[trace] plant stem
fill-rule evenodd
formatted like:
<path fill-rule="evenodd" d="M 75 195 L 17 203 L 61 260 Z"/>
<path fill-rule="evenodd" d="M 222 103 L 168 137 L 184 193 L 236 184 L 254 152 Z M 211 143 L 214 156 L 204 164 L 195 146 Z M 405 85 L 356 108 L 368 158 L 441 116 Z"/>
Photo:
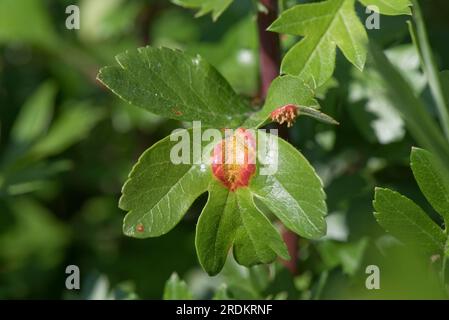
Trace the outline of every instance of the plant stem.
<path fill-rule="evenodd" d="M 281 52 L 279 35 L 276 33 L 268 32 L 267 29 L 276 19 L 278 15 L 278 0 L 260 0 L 260 2 L 267 10 L 267 12 L 258 12 L 257 20 L 260 49 L 260 74 L 261 78 L 260 89 L 260 97 L 265 100 L 271 82 L 280 74 Z M 289 261 L 283 261 L 283 263 L 293 275 L 297 275 L 298 243 L 298 236 L 294 233 L 286 229 L 283 229 L 282 236 L 286 244 L 291 260 Z M 278 126 L 279 136 L 287 141 L 289 137 L 288 129 L 284 126 Z"/>
<path fill-rule="evenodd" d="M 428 38 L 427 32 L 418 2 L 417 0 L 413 0 L 414 17 L 415 25 L 409 25 L 412 38 L 417 49 L 420 54 L 421 62 L 422 67 L 428 79 L 430 89 L 437 108 L 437 111 L 439 115 L 439 119 L 447 140 L 449 141 L 449 106 L 447 105 L 442 86 L 438 69 Z"/>
<path fill-rule="evenodd" d="M 266 31 L 266 30 L 278 16 L 278 0 L 260 0 L 261 4 L 265 6 L 268 12 L 259 12 L 257 17 L 260 51 L 260 64 L 261 80 L 260 97 L 265 98 L 269 87 L 271 83 L 279 74 L 281 57 L 280 42 L 278 34 Z"/>

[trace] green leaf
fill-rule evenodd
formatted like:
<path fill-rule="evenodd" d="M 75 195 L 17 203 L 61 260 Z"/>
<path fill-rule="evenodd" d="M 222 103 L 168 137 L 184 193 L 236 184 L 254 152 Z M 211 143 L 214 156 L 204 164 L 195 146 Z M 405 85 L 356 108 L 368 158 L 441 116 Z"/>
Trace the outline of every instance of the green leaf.
<path fill-rule="evenodd" d="M 178 273 L 173 273 L 168 281 L 166 282 L 163 295 L 163 299 L 166 300 L 191 300 L 192 296 L 189 290 L 185 281 L 181 280 L 177 274 Z"/>
<path fill-rule="evenodd" d="M 56 93 L 56 88 L 54 84 L 50 82 L 47 82 L 42 85 L 30 96 L 22 107 L 11 131 L 11 136 L 14 142 L 18 144 L 25 144 L 30 143 L 37 139 L 40 136 L 45 133 L 50 123 L 53 111 L 54 100 Z"/>
<path fill-rule="evenodd" d="M 429 152 L 425 150 L 417 148 L 413 148 L 411 154 L 411 166 L 415 178 L 421 190 L 434 209 L 443 217 L 446 224 L 449 222 L 449 175 L 446 168 L 444 167 L 436 157 Z"/>
<path fill-rule="evenodd" d="M 314 107 L 316 108 L 319 106 L 317 101 L 314 98 L 314 91 L 300 78 L 288 75 L 278 77 L 272 82 L 268 91 L 265 103 L 262 109 L 256 113 L 255 113 L 249 118 L 245 122 L 243 126 L 251 128 L 252 127 L 260 127 L 266 122 L 269 117 L 271 112 L 280 107 L 290 104 L 298 106 Z"/>
<path fill-rule="evenodd" d="M 97 108 L 93 108 L 90 104 L 84 103 L 80 103 L 73 105 L 68 105 L 61 115 L 61 116 L 57 118 L 50 128 L 48 134 L 37 141 L 35 145 L 31 148 L 30 153 L 33 157 L 42 158 L 57 154 L 86 137 L 92 129 L 104 115 L 103 111 Z"/>
<path fill-rule="evenodd" d="M 120 208 L 128 212 L 124 220 L 123 231 L 127 236 L 139 238 L 156 237 L 166 233 L 172 229 L 181 219 L 196 198 L 206 191 L 211 177 L 211 171 L 209 166 L 197 164 L 201 159 L 189 159 L 190 164 L 173 164 L 170 158 L 172 148 L 180 142 L 170 140 L 169 136 L 155 144 L 141 155 L 137 163 L 133 168 L 123 188 L 119 204 Z M 189 134 L 189 146 L 192 146 L 193 137 L 188 130 L 184 132 Z"/>
<path fill-rule="evenodd" d="M 236 127 L 242 123 L 250 109 L 247 105 L 235 92 L 222 76 L 209 64 L 199 56 L 192 57 L 180 51 L 166 48 L 158 48 L 146 47 L 120 54 L 116 58 L 118 65 L 102 68 L 98 76 L 99 80 L 125 101 L 159 115 L 174 119 L 186 121 L 201 120 L 204 126 L 210 126 L 219 128 L 226 127 Z"/>
<path fill-rule="evenodd" d="M 420 247 L 428 254 L 437 254 L 443 252 L 446 239 L 446 236 L 442 229 L 417 205 L 410 199 L 398 193 L 388 189 L 376 188 L 375 193 L 375 199 L 373 204 L 376 211 L 374 214 L 377 221 L 383 228 L 405 243 L 413 246 Z"/>
<path fill-rule="evenodd" d="M 211 12 L 213 20 L 216 21 L 219 17 L 229 6 L 234 0 L 172 0 L 173 3 L 181 6 L 187 8 L 199 8 L 199 12 L 195 15 L 198 17 L 202 16 Z"/>
<path fill-rule="evenodd" d="M 385 15 L 389 15 L 393 16 L 398 15 L 411 15 L 411 11 L 410 6 L 412 6 L 410 0 L 358 0 L 367 7 L 370 6 L 374 6 L 378 8 L 378 13 Z"/>
<path fill-rule="evenodd" d="M 237 231 L 234 247 L 234 254 L 236 261 L 245 266 L 251 266 L 262 263 L 268 263 L 273 262 L 278 255 L 286 260 L 290 259 L 286 246 L 279 234 L 270 222 L 256 206 L 248 189 L 244 188 L 237 190 L 238 200 L 238 206 L 240 214 L 241 226 Z"/>
<path fill-rule="evenodd" d="M 232 193 L 215 181 L 210 188 L 208 201 L 198 221 L 196 236 L 196 246 L 199 259 L 202 266 L 210 275 L 214 275 L 221 271 L 230 248 L 234 243 L 234 256 L 239 263 L 248 267 L 256 264 L 272 262 L 279 255 L 285 259 L 289 259 L 288 251 L 280 235 L 265 216 L 256 208 L 251 195 L 247 188 L 241 188 Z"/>
<path fill-rule="evenodd" d="M 339 125 L 339 122 L 338 122 L 327 114 L 323 113 L 315 108 L 306 107 L 302 106 L 298 106 L 299 116 L 308 116 L 313 118 L 323 123 L 335 125 Z"/>
<path fill-rule="evenodd" d="M 249 187 L 241 187 L 231 191 L 217 179 L 213 178 L 211 167 L 204 159 L 210 156 L 212 147 L 216 144 L 202 141 L 203 155 L 197 155 L 180 164 L 174 164 L 172 155 L 181 150 L 186 151 L 176 146 L 179 142 L 172 137 L 168 137 L 155 144 L 142 155 L 130 174 L 128 181 L 124 185 L 119 206 L 128 212 L 124 220 L 123 230 L 126 235 L 138 238 L 155 237 L 166 233 L 177 224 L 196 198 L 208 190 L 209 195 L 208 200 L 200 216 L 197 226 L 195 243 L 200 264 L 212 276 L 221 271 L 232 246 L 234 256 L 239 263 L 246 266 L 271 262 L 278 256 L 285 259 L 289 258 L 287 249 L 279 234 L 264 214 L 257 207 L 254 201 L 256 196 L 289 228 L 305 237 L 316 238 L 324 234 L 326 227 L 324 217 L 326 210 L 321 182 L 308 162 L 299 152 L 286 142 L 260 131 L 258 135 L 258 146 L 262 149 L 258 162 L 257 176 L 252 176 Z M 195 134 L 194 129 L 181 131 L 181 138 L 186 140 L 189 147 L 196 141 L 191 133 Z M 279 151 L 280 159 L 279 164 L 275 157 Z M 280 166 L 274 171 L 273 165 Z"/>
<path fill-rule="evenodd" d="M 354 0 L 329 0 L 321 2 L 308 4 L 301 4 L 283 12 L 279 18 L 269 27 L 270 31 L 301 36 L 305 37 L 287 53 L 282 61 L 281 72 L 298 76 L 315 87 L 321 87 L 332 75 L 335 67 L 336 45 L 340 48 L 346 58 L 359 69 L 363 70 L 365 64 L 367 52 L 366 45 L 368 41 L 366 30 L 356 15 L 354 8 Z"/>
<path fill-rule="evenodd" d="M 229 251 L 235 239 L 237 229 L 240 224 L 237 203 L 237 198 L 235 192 L 230 192 L 217 183 L 213 183 L 209 191 L 209 198 L 199 218 L 196 229 L 196 236 L 195 243 L 199 261 L 204 270 L 211 275 L 214 275 L 221 271 L 226 260 Z"/>
<path fill-rule="evenodd" d="M 440 73 L 440 81 L 443 88 L 443 92 L 445 96 L 445 100 L 447 105 L 449 105 L 449 70 L 445 70 L 441 72 Z"/>
<path fill-rule="evenodd" d="M 326 233 L 326 223 L 324 218 L 327 212 L 325 200 L 325 194 L 322 188 L 322 183 L 320 179 L 313 168 L 300 152 L 291 145 L 285 141 L 272 135 L 263 133 L 258 136 L 258 143 L 259 147 L 263 145 L 267 146 L 265 153 L 261 151 L 259 155 L 259 162 L 256 176 L 251 180 L 250 187 L 251 192 L 265 204 L 282 222 L 287 228 L 304 237 L 314 239 L 321 237 Z M 261 163 L 266 162 L 266 159 L 276 157 L 276 153 L 278 155 L 277 164 L 277 169 L 271 174 L 261 175 Z"/>

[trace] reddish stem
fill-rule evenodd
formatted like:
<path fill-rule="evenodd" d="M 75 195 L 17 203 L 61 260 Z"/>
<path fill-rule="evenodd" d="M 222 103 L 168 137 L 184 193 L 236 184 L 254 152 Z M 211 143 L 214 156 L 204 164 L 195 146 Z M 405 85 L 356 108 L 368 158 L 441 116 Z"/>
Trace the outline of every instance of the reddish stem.
<path fill-rule="evenodd" d="M 265 99 L 271 82 L 279 75 L 281 58 L 280 40 L 278 34 L 266 30 L 276 19 L 278 15 L 278 0 L 260 0 L 261 4 L 265 6 L 268 11 L 266 12 L 259 12 L 257 17 L 260 51 L 260 71 L 261 77 L 260 98 Z M 291 260 L 282 262 L 294 276 L 298 273 L 297 266 L 298 254 L 299 250 L 298 243 L 298 236 L 294 233 L 284 228 L 282 230 L 282 236 L 286 244 Z M 289 136 L 288 129 L 284 126 L 278 126 L 279 136 L 288 141 Z"/>
<path fill-rule="evenodd" d="M 278 13 L 278 0 L 260 0 L 261 4 L 267 8 L 268 12 L 259 12 L 257 17 L 260 49 L 260 59 L 261 85 L 260 96 L 264 99 L 272 81 L 279 75 L 281 56 L 280 43 L 278 34 L 276 33 L 265 31 L 277 17 Z"/>

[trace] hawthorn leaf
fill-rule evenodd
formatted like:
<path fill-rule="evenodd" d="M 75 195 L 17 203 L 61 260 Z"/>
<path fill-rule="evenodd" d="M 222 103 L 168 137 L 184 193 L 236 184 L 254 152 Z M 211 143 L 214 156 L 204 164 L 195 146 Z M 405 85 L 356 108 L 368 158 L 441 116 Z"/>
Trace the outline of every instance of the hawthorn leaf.
<path fill-rule="evenodd" d="M 297 77 L 289 75 L 284 75 L 276 78 L 271 84 L 263 108 L 254 114 L 246 120 L 243 126 L 248 127 L 260 127 L 266 122 L 269 117 L 271 112 L 280 107 L 291 104 L 299 106 L 304 106 L 316 108 L 319 107 L 318 103 L 314 98 L 314 90 L 309 87 L 303 80 Z"/>
<path fill-rule="evenodd" d="M 287 248 L 279 233 L 263 213 L 256 207 L 251 194 L 247 188 L 241 188 L 236 191 L 238 200 L 238 205 L 241 221 L 241 225 L 237 232 L 233 250 L 236 261 L 241 264 L 248 267 L 262 263 L 268 263 L 273 262 L 278 255 L 286 260 L 290 260 Z"/>
<path fill-rule="evenodd" d="M 271 262 L 278 256 L 289 260 L 288 252 L 285 244 L 277 231 L 264 214 L 257 207 L 254 201 L 256 197 L 280 219 L 290 229 L 307 238 L 316 238 L 323 235 L 326 229 L 325 219 L 326 207 L 321 181 L 305 158 L 293 147 L 275 136 L 259 130 L 257 146 L 262 150 L 257 166 L 257 173 L 251 177 L 249 186 L 240 186 L 235 189 L 227 188 L 225 183 L 212 175 L 211 164 L 204 159 L 212 156 L 211 150 L 217 146 L 216 142 L 202 141 L 202 153 L 191 157 L 180 164 L 173 164 L 173 154 L 179 151 L 177 147 L 179 140 L 168 137 L 160 141 L 144 152 L 135 166 L 123 188 L 119 206 L 128 212 L 124 220 L 123 231 L 126 235 L 138 238 L 155 237 L 166 233 L 177 224 L 196 198 L 208 190 L 208 200 L 200 216 L 197 226 L 195 243 L 199 260 L 205 271 L 212 275 L 220 272 L 232 246 L 235 259 L 241 264 L 247 266 Z M 182 130 L 189 143 L 185 144 L 190 148 L 195 140 L 195 130 Z M 272 165 L 276 166 L 277 171 L 270 170 Z M 279 152 L 280 161 L 276 160 Z"/>
<path fill-rule="evenodd" d="M 377 8 L 376 12 L 385 15 L 389 15 L 393 16 L 398 15 L 412 15 L 410 7 L 412 6 L 410 0 L 359 0 L 364 6 L 369 7 Z"/>
<path fill-rule="evenodd" d="M 270 134 L 261 132 L 258 136 L 258 164 L 257 171 L 250 184 L 250 191 L 278 217 L 286 227 L 301 236 L 312 239 L 316 239 L 323 236 L 326 232 L 325 216 L 327 212 L 324 193 L 321 180 L 316 173 L 314 169 L 300 152 L 287 142 L 282 139 Z M 269 161 L 276 164 L 266 165 Z"/>
<path fill-rule="evenodd" d="M 211 12 L 213 20 L 216 21 L 219 17 L 229 6 L 234 0 L 171 0 L 175 4 L 187 8 L 200 8 L 196 15 L 196 17 L 202 16 Z"/>
<path fill-rule="evenodd" d="M 155 144 L 143 153 L 132 170 L 127 181 L 123 187 L 119 207 L 128 212 L 124 219 L 123 228 L 124 234 L 131 237 L 139 238 L 156 237 L 164 234 L 171 230 L 181 219 L 192 204 L 202 193 L 206 192 L 211 176 L 209 165 L 199 164 L 201 159 L 189 159 L 189 164 L 173 164 L 170 158 L 174 146 L 180 142 L 174 141 L 168 136 Z M 192 146 L 193 137 L 190 130 L 185 130 L 189 135 L 189 146 Z"/>
<path fill-rule="evenodd" d="M 435 210 L 443 217 L 445 222 L 449 223 L 449 176 L 446 170 L 435 156 L 426 150 L 418 148 L 413 148 L 411 154 L 411 167 L 415 178 L 423 194 Z"/>
<path fill-rule="evenodd" d="M 327 0 L 322 2 L 297 5 L 283 12 L 279 18 L 269 27 L 269 31 L 294 35 L 305 37 L 289 50 L 282 61 L 281 73 L 298 76 L 315 88 L 320 87 L 331 77 L 335 68 L 336 46 L 338 46 L 346 58 L 359 69 L 363 70 L 366 61 L 368 36 L 365 29 L 356 14 L 354 7 L 355 0 Z"/>
<path fill-rule="evenodd" d="M 211 184 L 208 200 L 199 218 L 196 229 L 196 236 L 195 243 L 199 261 L 204 270 L 211 275 L 214 275 L 221 271 L 226 260 L 229 251 L 234 241 L 237 229 L 240 224 L 237 203 L 236 192 L 231 192 L 222 186 L 217 182 Z"/>
<path fill-rule="evenodd" d="M 222 186 L 218 181 L 214 181 L 210 187 L 208 201 L 200 216 L 197 226 L 195 243 L 200 264 L 209 275 L 216 275 L 223 267 L 230 249 L 234 244 L 234 256 L 239 263 L 248 267 L 256 264 L 273 262 L 278 255 L 285 259 L 289 259 L 288 251 L 280 235 L 263 213 L 256 208 L 248 188 L 240 188 L 233 192 Z"/>
<path fill-rule="evenodd" d="M 244 121 L 251 110 L 244 100 L 239 96 L 217 70 L 199 56 L 193 57 L 179 50 L 164 48 L 143 47 L 137 50 L 129 51 L 116 56 L 118 65 L 101 68 L 97 78 L 107 87 L 117 95 L 129 103 L 147 110 L 155 114 L 178 120 L 187 121 L 197 120 L 202 122 L 203 126 L 207 126 L 219 128 L 226 127 L 236 127 Z"/>
<path fill-rule="evenodd" d="M 417 204 L 408 198 L 390 189 L 376 188 L 375 193 L 375 199 L 373 203 L 375 210 L 374 216 L 378 222 L 385 230 L 405 243 L 413 246 L 422 248 L 427 254 L 437 254 L 443 252 L 446 240 L 446 236 L 444 232 Z"/>

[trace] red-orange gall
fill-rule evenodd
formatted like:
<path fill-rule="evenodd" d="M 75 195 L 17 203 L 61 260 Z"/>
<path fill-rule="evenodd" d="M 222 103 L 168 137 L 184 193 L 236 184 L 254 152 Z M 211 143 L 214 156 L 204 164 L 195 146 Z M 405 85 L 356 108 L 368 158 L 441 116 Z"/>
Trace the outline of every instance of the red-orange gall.
<path fill-rule="evenodd" d="M 256 170 L 256 143 L 254 135 L 251 131 L 240 128 L 239 127 L 233 135 L 226 137 L 215 146 L 213 151 L 211 165 L 213 175 L 227 188 L 231 191 L 234 191 L 238 188 L 248 186 L 251 178 Z"/>
<path fill-rule="evenodd" d="M 288 127 L 291 127 L 295 121 L 299 114 L 299 110 L 297 106 L 290 104 L 279 108 L 270 113 L 272 121 L 282 124 L 286 122 Z"/>

